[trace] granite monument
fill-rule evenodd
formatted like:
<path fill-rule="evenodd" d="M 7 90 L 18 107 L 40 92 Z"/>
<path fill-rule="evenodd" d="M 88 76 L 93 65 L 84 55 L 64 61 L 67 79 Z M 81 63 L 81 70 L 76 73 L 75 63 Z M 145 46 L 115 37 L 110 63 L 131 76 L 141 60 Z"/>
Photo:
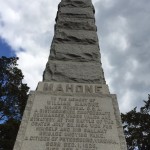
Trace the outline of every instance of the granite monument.
<path fill-rule="evenodd" d="M 97 35 L 97 28 L 95 25 L 95 19 L 94 15 L 95 11 L 93 6 L 91 0 L 61 0 L 61 1 L 58 7 L 58 11 L 56 19 L 55 32 L 51 47 L 50 54 L 43 76 L 43 81 L 38 84 L 36 91 L 30 93 L 18 134 L 14 148 L 14 150 L 127 150 L 125 139 L 123 132 L 121 120 L 116 95 L 114 94 L 110 94 L 109 89 L 105 81 L 104 75 L 101 62 L 99 43 Z"/>

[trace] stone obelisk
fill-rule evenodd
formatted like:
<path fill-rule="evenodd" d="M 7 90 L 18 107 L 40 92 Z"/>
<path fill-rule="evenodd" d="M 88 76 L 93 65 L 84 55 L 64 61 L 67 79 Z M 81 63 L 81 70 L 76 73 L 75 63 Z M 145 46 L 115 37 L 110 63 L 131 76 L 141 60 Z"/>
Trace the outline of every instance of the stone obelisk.
<path fill-rule="evenodd" d="M 107 85 L 105 81 L 104 75 L 101 63 L 100 51 L 98 39 L 96 31 L 94 12 L 95 12 L 91 0 L 62 0 L 59 5 L 56 19 L 55 32 L 51 47 L 50 54 L 43 76 L 43 81 L 38 84 L 36 91 L 30 93 L 17 138 L 14 148 L 14 150 L 127 150 L 126 144 L 123 132 L 119 110 L 116 95 L 110 93 Z"/>

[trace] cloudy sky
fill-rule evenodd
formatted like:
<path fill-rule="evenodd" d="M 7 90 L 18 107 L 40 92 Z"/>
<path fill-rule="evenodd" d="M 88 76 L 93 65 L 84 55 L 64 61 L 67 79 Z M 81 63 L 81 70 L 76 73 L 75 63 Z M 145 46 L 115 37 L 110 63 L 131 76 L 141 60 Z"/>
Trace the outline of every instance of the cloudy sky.
<path fill-rule="evenodd" d="M 98 34 L 100 43 L 102 58 L 102 62 L 105 74 L 106 80 L 110 88 L 111 93 L 117 93 L 120 109 L 123 112 L 129 111 L 136 106 L 141 106 L 142 100 L 147 99 L 147 96 L 150 91 L 150 40 L 150 0 L 92 0 L 96 10 L 96 24 L 98 28 Z M 42 74 L 49 55 L 49 49 L 54 33 L 54 22 L 57 10 L 57 6 L 60 0 L 35 0 L 37 1 L 29 0 L 0 0 L 0 56 L 17 56 L 20 58 L 19 62 L 19 66 L 22 70 L 25 77 L 24 82 L 28 84 L 31 88 L 31 90 L 35 90 L 38 82 L 42 80 Z"/>

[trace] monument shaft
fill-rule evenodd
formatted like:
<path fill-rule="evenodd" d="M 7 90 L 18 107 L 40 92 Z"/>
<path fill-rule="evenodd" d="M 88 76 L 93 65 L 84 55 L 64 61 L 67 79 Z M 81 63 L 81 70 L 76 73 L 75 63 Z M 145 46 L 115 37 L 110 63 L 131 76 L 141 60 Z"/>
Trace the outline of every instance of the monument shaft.
<path fill-rule="evenodd" d="M 51 52 L 44 75 L 44 81 L 72 82 L 91 83 L 99 83 L 104 84 L 105 82 L 103 71 L 101 66 L 100 57 L 98 37 L 97 37 L 94 14 L 94 8 L 90 0 L 64 0 L 59 4 L 59 8 L 56 19 L 55 32 L 51 48 Z"/>
<path fill-rule="evenodd" d="M 123 132 L 119 110 L 116 95 L 110 93 L 107 84 L 106 84 L 102 67 L 100 53 L 98 38 L 96 33 L 97 29 L 95 25 L 94 9 L 91 0 L 62 0 L 59 5 L 56 19 L 55 32 L 51 47 L 50 55 L 43 76 L 43 82 L 39 82 L 36 91 L 30 93 L 29 97 L 15 144 L 14 150 L 127 150 L 125 139 Z"/>

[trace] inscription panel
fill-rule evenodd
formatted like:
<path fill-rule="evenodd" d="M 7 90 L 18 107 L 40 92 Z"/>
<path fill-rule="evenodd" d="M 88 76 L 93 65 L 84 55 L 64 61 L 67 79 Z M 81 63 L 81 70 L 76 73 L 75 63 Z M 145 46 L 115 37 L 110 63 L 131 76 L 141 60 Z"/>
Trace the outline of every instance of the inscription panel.
<path fill-rule="evenodd" d="M 100 150 L 104 149 L 107 150 L 120 150 L 120 144 L 116 122 L 116 119 L 114 113 L 113 103 L 111 97 L 107 96 L 103 97 L 99 97 L 69 96 L 59 96 L 61 95 L 56 96 L 51 94 L 45 93 L 36 92 L 26 131 L 22 145 L 21 150 L 82 150 Z"/>
<path fill-rule="evenodd" d="M 90 94 L 110 94 L 108 87 L 106 84 L 92 84 L 70 83 L 63 83 L 57 82 L 59 83 L 53 82 L 39 82 L 38 86 L 37 91 L 46 92 L 54 94 L 54 93 L 61 94 L 87 94 L 85 95 Z"/>

